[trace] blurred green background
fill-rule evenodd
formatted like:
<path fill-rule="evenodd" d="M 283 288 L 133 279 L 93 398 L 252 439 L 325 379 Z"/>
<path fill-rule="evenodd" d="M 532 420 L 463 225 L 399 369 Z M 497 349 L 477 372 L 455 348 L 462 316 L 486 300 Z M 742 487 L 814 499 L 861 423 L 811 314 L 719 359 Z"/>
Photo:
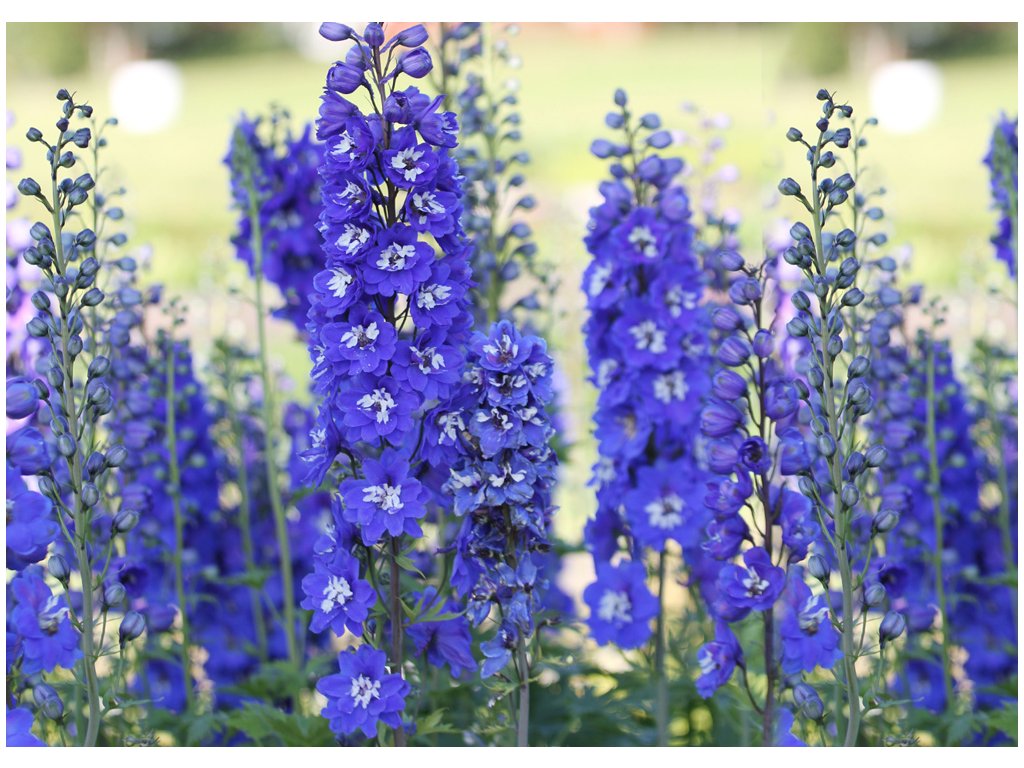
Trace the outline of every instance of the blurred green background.
<path fill-rule="evenodd" d="M 912 274 L 947 297 L 959 350 L 985 328 L 996 335 L 1015 333 L 1015 315 L 995 311 L 983 288 L 1006 278 L 988 243 L 996 219 L 989 209 L 988 178 L 981 163 L 993 123 L 1001 111 L 1017 113 L 1017 27 L 1013 24 L 814 24 L 792 25 L 603 24 L 523 24 L 509 41 L 522 66 L 506 74 L 519 80 L 525 149 L 533 156 L 527 175 L 539 204 L 532 217 L 542 257 L 555 265 L 561 281 L 551 342 L 565 375 L 567 436 L 577 444 L 566 467 L 561 495 L 561 534 L 576 541 L 594 504 L 585 486 L 594 454 L 588 423 L 593 404 L 580 331 L 585 307 L 577 286 L 588 259 L 581 240 L 605 165 L 588 154 L 589 141 L 606 133 L 602 122 L 615 87 L 626 87 L 637 112 L 658 111 L 667 127 L 692 132 L 697 120 L 682 105 L 693 102 L 707 115 L 728 115 L 731 124 L 718 160 L 739 170 L 739 180 L 723 188 L 723 203 L 741 210 L 744 252 L 752 256 L 761 249 L 762 232 L 796 209 L 772 204 L 778 178 L 801 173 L 802 154 L 783 137 L 790 124 L 810 132 L 819 109 L 813 95 L 820 86 L 834 90 L 863 117 L 876 110 L 881 123 L 872 135 L 869 159 L 872 184 L 887 187 L 887 228 L 893 246 L 913 249 Z M 258 113 L 277 103 L 301 121 L 314 118 L 326 68 L 345 48 L 316 39 L 316 24 L 173 24 L 7 24 L 7 108 L 16 117 L 7 142 L 24 150 L 26 173 L 38 173 L 43 159 L 22 138 L 29 124 L 49 129 L 57 115 L 56 89 L 66 87 L 92 103 L 101 117 L 122 108 L 122 127 L 111 132 L 110 173 L 130 191 L 125 203 L 134 245 L 152 247 L 152 277 L 188 301 L 190 333 L 200 361 L 212 338 L 224 334 L 256 344 L 251 306 L 229 289 L 246 287 L 245 269 L 235 261 L 229 239 L 235 228 L 223 158 L 233 121 L 240 112 Z M 292 396 L 303 399 L 308 366 L 304 346 L 284 324 L 273 329 L 277 361 L 296 383 Z M 150 87 L 132 93 L 111 93 L 123 65 L 147 59 L 170 61 Z M 132 128 L 164 113 L 168 122 L 144 133 Z"/>

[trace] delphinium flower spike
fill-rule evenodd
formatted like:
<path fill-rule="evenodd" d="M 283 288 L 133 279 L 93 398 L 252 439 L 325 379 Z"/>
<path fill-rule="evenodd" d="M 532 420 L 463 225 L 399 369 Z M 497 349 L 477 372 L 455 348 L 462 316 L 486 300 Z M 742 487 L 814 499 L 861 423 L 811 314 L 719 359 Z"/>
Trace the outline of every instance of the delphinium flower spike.
<path fill-rule="evenodd" d="M 96 138 L 88 127 L 72 127 L 72 121 L 91 118 L 92 110 L 63 89 L 56 94 L 63 107 L 52 146 L 39 129 L 29 129 L 27 138 L 45 148 L 50 180 L 47 190 L 32 178 L 21 179 L 17 189 L 48 212 L 51 223 L 35 222 L 30 231 L 33 242 L 22 254 L 24 261 L 38 270 L 38 288 L 30 299 L 36 314 L 27 324 L 28 333 L 39 341 L 35 369 L 43 378 L 30 385 L 8 382 L 8 415 L 30 422 L 8 437 L 7 450 L 9 493 L 21 491 L 15 506 L 35 509 L 20 542 L 16 536 L 13 566 L 24 570 L 9 584 L 9 686 L 21 691 L 25 682 L 10 674 L 12 668 L 27 676 L 80 664 L 77 674 L 82 690 L 78 742 L 89 747 L 98 742 L 106 698 L 118 693 L 100 677 L 96 661 L 109 650 L 104 644 L 108 615 L 124 611 L 125 587 L 104 583 L 116 542 L 131 525 L 111 523 L 126 520 L 107 491 L 111 470 L 123 464 L 128 453 L 123 445 L 105 442 L 102 424 L 115 405 L 109 381 L 112 364 L 104 335 L 112 319 L 99 307 L 109 303 L 107 293 L 96 284 L 107 271 L 116 273 L 122 265 L 106 263 L 95 229 L 72 227 L 89 212 L 94 223 L 100 220 L 94 174 L 68 172 L 82 161 L 76 154 Z M 35 564 L 47 555 L 49 509 L 53 510 L 61 534 L 54 543 L 46 571 Z M 46 688 L 37 686 L 35 697 L 44 714 L 58 711 Z M 35 476 L 41 498 L 26 489 L 18 476 Z M 59 584 L 64 594 L 53 594 L 49 582 Z M 72 575 L 81 592 L 71 596 Z"/>
<path fill-rule="evenodd" d="M 778 183 L 781 194 L 795 198 L 811 217 L 811 227 L 799 221 L 790 230 L 794 244 L 784 251 L 784 259 L 802 271 L 804 283 L 791 299 L 798 315 L 786 325 L 791 336 L 808 340 L 806 372 L 797 382 L 800 397 L 809 406 L 811 430 L 820 459 L 800 477 L 800 490 L 811 502 L 826 544 L 823 555 L 838 567 L 842 594 L 842 609 L 834 619 L 841 629 L 842 671 L 838 677 L 846 693 L 847 711 L 843 744 L 855 746 L 864 709 L 856 664 L 863 650 L 855 632 L 858 616 L 854 598 L 864 579 L 856 569 L 872 551 L 874 539 L 892 528 L 874 527 L 866 541 L 855 529 L 856 520 L 863 519 L 862 495 L 887 456 L 882 445 L 853 444 L 857 422 L 875 407 L 867 373 L 872 363 L 868 354 L 844 354 L 850 333 L 852 311 L 866 296 L 856 284 L 861 265 L 853 252 L 858 236 L 848 227 L 832 232 L 828 225 L 840 226 L 841 212 L 854 204 L 850 193 L 857 184 L 852 174 L 826 175 L 837 163 L 837 152 L 851 146 L 852 130 L 841 123 L 853 116 L 852 106 L 836 103 L 830 93 L 822 88 L 816 96 L 822 104 L 822 113 L 809 140 L 795 127 L 786 132 L 788 140 L 805 147 L 811 185 L 806 196 L 800 184 L 790 177 Z M 868 606 L 863 606 L 859 618 L 866 623 Z"/>
<path fill-rule="evenodd" d="M 651 636 L 650 620 L 656 618 L 655 652 L 658 743 L 667 743 L 667 682 L 664 671 L 666 630 L 663 602 L 665 583 L 673 577 L 667 566 L 669 540 L 681 546 L 686 562 L 700 557 L 699 534 L 708 517 L 701 500 L 700 471 L 694 449 L 701 398 L 707 389 L 707 319 L 701 301 L 703 289 L 686 191 L 675 181 L 683 166 L 681 159 L 660 155 L 673 141 L 654 113 L 637 116 L 628 108 L 625 92 L 615 93 L 616 110 L 606 115 L 607 126 L 622 133 L 617 141 L 596 140 L 590 149 L 598 158 L 611 160 L 612 179 L 601 183 L 602 204 L 592 209 L 586 245 L 593 258 L 582 280 L 590 315 L 584 327 L 594 384 L 600 389 L 595 420 L 600 459 L 595 469 L 598 507 L 596 517 L 587 525 L 586 538 L 595 560 L 597 579 L 583 594 L 591 610 L 589 625 L 599 643 L 614 642 L 626 649 L 642 646 Z M 658 554 L 658 599 L 647 590 L 645 562 L 648 549 Z M 626 534 L 628 561 L 617 562 L 622 534 Z"/>
<path fill-rule="evenodd" d="M 427 513 L 428 489 L 417 479 L 421 461 L 429 453 L 435 466 L 443 466 L 451 445 L 439 445 L 425 411 L 447 400 L 457 385 L 471 320 L 466 297 L 469 288 L 468 245 L 461 227 L 462 191 L 451 149 L 456 143 L 457 124 L 453 114 L 439 111 L 441 97 L 433 99 L 413 87 L 398 88 L 403 77 L 422 78 L 432 69 L 423 27 L 412 27 L 387 40 L 382 24 L 370 23 L 361 35 L 343 24 L 324 23 L 320 33 L 329 40 L 351 42 L 346 58 L 330 68 L 316 132 L 325 145 L 320 228 L 324 237 L 325 267 L 315 278 L 308 327 L 318 413 L 307 457 L 310 481 L 346 477 L 334 502 L 334 532 L 320 543 L 314 573 L 302 582 L 316 625 L 361 633 L 364 646 L 340 653 L 340 674 L 321 679 L 318 689 L 329 698 L 324 713 L 336 734 L 371 733 L 379 721 L 393 728 L 396 746 L 407 743 L 400 717 L 409 687 L 404 681 L 406 611 L 411 609 L 402 584 L 402 572 L 415 573 L 408 558 L 422 532 L 420 522 Z M 363 90 L 371 108 L 365 113 L 345 96 Z M 374 587 L 370 606 L 362 581 Z M 383 649 L 391 671 L 383 675 Z"/>
<path fill-rule="evenodd" d="M 999 214 L 996 233 L 991 238 L 998 259 L 1006 263 L 1011 276 L 1016 280 L 1019 234 L 1018 199 L 1019 194 L 1018 179 L 1018 119 L 1011 120 L 1006 114 L 1000 116 L 993 131 L 988 152 L 983 160 L 990 172 L 992 202 Z"/>
<path fill-rule="evenodd" d="M 518 690 L 517 746 L 528 746 L 530 665 L 528 652 L 548 584 L 538 569 L 539 558 L 550 548 L 548 537 L 553 509 L 550 495 L 555 481 L 556 456 L 550 445 L 554 431 L 545 411 L 552 396 L 552 361 L 539 337 L 521 334 L 508 320 L 494 324 L 487 335 L 478 332 L 473 340 L 462 386 L 450 403 L 460 409 L 464 426 L 456 436 L 462 458 L 451 467 L 451 476 L 444 489 L 454 497 L 454 513 L 463 520 L 455 542 L 456 555 L 451 583 L 467 603 L 470 622 L 479 626 L 497 609 L 498 632 L 480 646 L 485 658 L 480 674 L 486 678 L 513 666 Z"/>
<path fill-rule="evenodd" d="M 741 669 L 743 684 L 762 721 L 762 744 L 775 745 L 778 725 L 792 713 L 779 706 L 784 691 L 791 688 L 796 709 L 804 711 L 798 698 L 818 694 L 800 676 L 819 667 L 831 668 L 838 656 L 838 637 L 828 618 L 828 594 L 815 594 L 805 581 L 803 562 L 820 538 L 809 500 L 787 486 L 787 480 L 810 467 L 810 452 L 800 428 L 800 402 L 795 381 L 782 365 L 777 344 L 777 306 L 781 297 L 778 276 L 779 254 L 771 251 L 758 267 L 747 265 L 736 252 L 721 255 L 722 267 L 733 276 L 728 287 L 728 302 L 713 310 L 712 322 L 719 334 L 716 372 L 712 380 L 711 395 L 700 416 L 710 470 L 723 478 L 709 485 L 705 503 L 713 519 L 705 527 L 702 547 L 707 558 L 698 567 L 701 591 L 716 625 L 715 638 L 698 652 L 701 674 L 696 684 L 705 698 L 727 682 L 737 666 Z M 747 680 L 754 654 L 744 652 L 732 628 L 753 612 L 760 615 L 761 665 L 765 679 L 763 703 L 757 702 Z"/>

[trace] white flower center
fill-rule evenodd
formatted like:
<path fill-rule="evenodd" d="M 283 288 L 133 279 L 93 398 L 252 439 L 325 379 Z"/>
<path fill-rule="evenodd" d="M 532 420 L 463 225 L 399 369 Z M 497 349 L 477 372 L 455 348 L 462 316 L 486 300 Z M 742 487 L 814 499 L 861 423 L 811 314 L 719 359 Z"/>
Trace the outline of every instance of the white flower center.
<path fill-rule="evenodd" d="M 715 661 L 712 653 L 706 649 L 702 649 L 698 655 L 698 660 L 701 674 L 707 675 L 712 673 L 718 669 L 718 665 Z"/>
<path fill-rule="evenodd" d="M 685 290 L 681 285 L 675 285 L 666 292 L 665 299 L 667 305 L 670 313 L 673 317 L 679 317 L 683 309 L 691 310 L 697 307 L 697 295 L 692 292 Z"/>
<path fill-rule="evenodd" d="M 442 443 L 444 439 L 454 442 L 458 432 L 465 429 L 465 425 L 463 420 L 461 411 L 454 411 L 443 414 L 437 418 L 437 423 L 440 429 L 440 433 L 438 439 L 438 444 Z"/>
<path fill-rule="evenodd" d="M 632 607 L 629 596 L 624 592 L 613 590 L 606 590 L 599 601 L 598 616 L 604 621 L 621 625 L 630 623 L 632 619 L 631 611 Z"/>
<path fill-rule="evenodd" d="M 482 349 L 488 356 L 497 358 L 497 362 L 504 364 L 510 363 L 518 353 L 518 344 L 514 342 L 507 334 L 503 334 L 500 340 L 495 344 L 485 344 Z"/>
<path fill-rule="evenodd" d="M 415 147 L 411 147 L 400 151 L 391 160 L 392 168 L 402 172 L 402 176 L 405 181 L 415 182 L 422 173 L 424 169 L 417 166 L 417 161 L 423 156 L 424 152 Z"/>
<path fill-rule="evenodd" d="M 661 374 L 655 377 L 653 386 L 655 398 L 667 404 L 675 400 L 683 401 L 688 391 L 688 387 L 684 375 L 680 370 L 667 373 Z"/>
<path fill-rule="evenodd" d="M 352 151 L 356 144 L 347 130 L 340 135 L 340 139 L 333 152 L 335 155 L 343 156 L 347 153 L 350 159 L 354 159 L 356 154 Z"/>
<path fill-rule="evenodd" d="M 407 260 L 412 259 L 415 255 L 415 246 L 411 244 L 401 245 L 397 243 L 392 243 L 382 250 L 376 264 L 379 269 L 392 272 L 404 270 Z"/>
<path fill-rule="evenodd" d="M 812 635 L 816 633 L 820 625 L 825 619 L 828 614 L 828 606 L 823 602 L 819 601 L 813 594 L 805 603 L 798 616 L 798 620 L 801 631 Z"/>
<path fill-rule="evenodd" d="M 412 207 L 420 214 L 419 219 L 421 224 L 425 223 L 429 216 L 445 214 L 445 207 L 438 202 L 433 192 L 417 192 L 412 194 Z"/>
<path fill-rule="evenodd" d="M 743 580 L 743 586 L 747 589 L 748 595 L 754 597 L 762 595 L 769 588 L 770 584 L 767 580 L 762 578 L 752 571 L 748 570 L 747 575 Z"/>
<path fill-rule="evenodd" d="M 348 287 L 352 284 L 353 279 L 350 273 L 342 269 L 332 269 L 332 276 L 328 282 L 328 288 L 336 298 L 342 298 L 346 295 Z"/>
<path fill-rule="evenodd" d="M 412 348 L 412 352 L 417 361 L 417 366 L 422 373 L 427 374 L 443 369 L 445 366 L 444 357 L 438 353 L 434 347 L 429 347 L 424 349 Z"/>
<path fill-rule="evenodd" d="M 397 405 L 389 392 L 385 389 L 378 388 L 369 393 L 364 395 L 357 401 L 357 405 L 362 409 L 368 411 L 376 411 L 376 423 L 388 423 L 390 416 L 390 412 Z"/>
<path fill-rule="evenodd" d="M 353 679 L 350 694 L 357 705 L 365 709 L 367 708 L 371 699 L 379 699 L 381 685 L 380 681 L 372 681 L 364 675 L 360 675 Z"/>
<path fill-rule="evenodd" d="M 353 595 L 349 582 L 343 577 L 332 575 L 329 580 L 323 591 L 323 597 L 320 608 L 323 613 L 329 613 L 336 607 L 344 607 Z"/>
<path fill-rule="evenodd" d="M 668 529 L 679 526 L 683 522 L 682 511 L 685 505 L 683 499 L 673 492 L 649 503 L 645 507 L 645 511 L 648 515 L 650 524 L 655 528 Z"/>
<path fill-rule="evenodd" d="M 340 341 L 347 347 L 351 349 L 358 346 L 361 350 L 372 346 L 378 338 L 381 333 L 375 321 L 366 326 L 354 326 L 341 337 Z"/>
<path fill-rule="evenodd" d="M 418 291 L 416 299 L 417 306 L 421 309 L 428 310 L 432 310 L 437 306 L 445 304 L 449 300 L 452 290 L 450 286 L 439 284 L 433 284 L 423 287 Z"/>
<path fill-rule="evenodd" d="M 401 498 L 402 485 L 394 486 L 385 483 L 381 485 L 369 486 L 364 489 L 364 494 L 363 501 L 374 504 L 384 511 L 393 512 L 403 508 L 404 504 Z"/>
<path fill-rule="evenodd" d="M 657 255 L 657 247 L 656 240 L 653 233 L 649 227 L 645 226 L 636 226 L 630 233 L 628 237 L 628 241 L 639 253 L 648 258 L 655 258 Z"/>
<path fill-rule="evenodd" d="M 505 412 L 493 407 L 489 415 L 483 411 L 479 412 L 476 417 L 477 421 L 482 423 L 490 421 L 495 428 L 502 432 L 510 430 L 513 426 Z"/>
<path fill-rule="evenodd" d="M 637 350 L 647 350 L 653 354 L 662 354 L 667 351 L 666 334 L 653 320 L 645 320 L 630 328 L 629 333 L 633 336 Z"/>
<path fill-rule="evenodd" d="M 604 291 L 612 274 L 612 267 L 608 265 L 599 265 L 593 271 L 591 275 L 588 288 L 588 292 L 590 296 L 595 297 Z"/>
<path fill-rule="evenodd" d="M 370 234 L 368 230 L 350 223 L 345 223 L 343 232 L 336 241 L 336 245 L 350 255 L 356 253 L 370 238 Z"/>

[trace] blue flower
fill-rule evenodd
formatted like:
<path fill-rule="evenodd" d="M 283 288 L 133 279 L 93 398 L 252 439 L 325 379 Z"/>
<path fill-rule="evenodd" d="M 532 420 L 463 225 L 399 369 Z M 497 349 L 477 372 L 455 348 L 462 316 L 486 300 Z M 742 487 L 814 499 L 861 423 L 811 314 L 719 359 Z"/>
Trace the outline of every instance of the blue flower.
<path fill-rule="evenodd" d="M 701 509 L 698 487 L 669 462 L 663 462 L 653 467 L 640 467 L 637 472 L 636 487 L 624 499 L 627 517 L 630 522 L 633 534 L 639 544 L 661 551 L 669 539 L 676 541 L 686 547 L 696 546 L 700 534 L 699 527 L 695 526 L 695 510 Z"/>
<path fill-rule="evenodd" d="M 647 572 L 642 562 L 622 561 L 616 566 L 606 563 L 596 563 L 597 579 L 584 590 L 584 600 L 590 608 L 588 623 L 593 638 L 600 645 L 614 643 L 623 648 L 635 648 L 644 644 L 652 634 L 650 622 L 659 612 L 658 600 L 646 586 Z"/>
<path fill-rule="evenodd" d="M 460 678 L 464 672 L 476 670 L 477 664 L 472 654 L 472 638 L 468 619 L 463 615 L 458 615 L 459 609 L 455 601 L 449 599 L 442 602 L 440 614 L 457 614 L 444 619 L 433 621 L 418 620 L 408 626 L 406 633 L 412 641 L 418 653 L 426 655 L 427 662 L 438 668 L 447 665 L 453 678 Z M 422 615 L 436 610 L 439 602 L 436 587 L 429 586 L 421 593 L 415 593 L 411 596 L 418 606 L 418 613 Z"/>
<path fill-rule="evenodd" d="M 368 459 L 363 464 L 364 479 L 353 479 L 345 481 L 340 488 L 345 501 L 344 520 L 359 527 L 363 543 L 369 547 L 378 542 L 385 532 L 394 537 L 406 534 L 415 537 L 421 536 L 422 532 L 417 521 L 426 514 L 425 492 L 420 482 L 410 475 L 410 467 L 407 457 L 394 449 L 387 449 L 378 460 Z"/>
<path fill-rule="evenodd" d="M 28 564 L 38 562 L 45 557 L 49 546 L 59 534 L 59 527 L 52 513 L 52 505 L 47 498 L 28 489 L 17 470 L 8 463 L 6 476 L 7 490 L 6 556 L 8 569 L 21 570 Z"/>
<path fill-rule="evenodd" d="M 760 547 L 754 547 L 747 550 L 743 556 L 744 565 L 730 564 L 724 567 L 718 576 L 718 588 L 728 601 L 734 606 L 741 609 L 764 610 L 770 609 L 782 591 L 785 583 L 785 573 L 782 568 L 773 565 L 766 551 Z"/>
<path fill-rule="evenodd" d="M 347 630 L 358 637 L 362 637 L 363 625 L 377 599 L 377 595 L 371 584 L 359 577 L 359 561 L 341 551 L 335 551 L 329 554 L 316 556 L 314 560 L 314 573 L 304 576 L 301 586 L 306 596 L 301 605 L 305 609 L 314 611 L 310 630 L 318 634 L 328 627 L 339 637 Z"/>
<path fill-rule="evenodd" d="M 698 652 L 697 659 L 701 674 L 696 680 L 697 692 L 705 699 L 710 698 L 717 690 L 728 682 L 737 666 L 743 667 L 745 663 L 741 646 L 726 622 L 716 621 L 715 640 L 702 646 Z"/>
<path fill-rule="evenodd" d="M 38 739 L 31 731 L 34 720 L 32 713 L 27 709 L 19 707 L 11 710 L 9 702 L 6 711 L 6 735 L 5 744 L 9 747 L 46 747 L 45 743 Z"/>
<path fill-rule="evenodd" d="M 780 615 L 779 630 L 782 643 L 782 671 L 788 675 L 803 671 L 811 672 L 817 667 L 831 669 L 841 656 L 839 645 L 840 638 L 832 624 L 825 595 L 814 595 L 803 579 L 803 569 L 799 566 L 793 566 L 789 569 L 787 586 L 780 604 Z"/>
<path fill-rule="evenodd" d="M 368 738 L 375 737 L 379 722 L 396 729 L 402 726 L 401 717 L 410 687 L 400 674 L 388 673 L 386 668 L 387 658 L 384 652 L 362 644 L 358 649 L 343 651 L 338 654 L 339 673 L 322 677 L 317 684 L 317 690 L 328 699 L 321 715 L 329 720 L 331 730 L 338 735 L 348 735 L 359 730 Z"/>
<path fill-rule="evenodd" d="M 43 579 L 41 569 L 37 566 L 29 566 L 11 581 L 8 588 L 15 605 L 8 615 L 8 631 L 14 634 L 18 640 L 22 659 L 21 670 L 28 675 L 40 672 L 50 672 L 59 666 L 71 670 L 76 660 L 82 655 L 78 646 L 79 636 L 68 618 L 68 611 L 63 599 L 53 594 Z"/>

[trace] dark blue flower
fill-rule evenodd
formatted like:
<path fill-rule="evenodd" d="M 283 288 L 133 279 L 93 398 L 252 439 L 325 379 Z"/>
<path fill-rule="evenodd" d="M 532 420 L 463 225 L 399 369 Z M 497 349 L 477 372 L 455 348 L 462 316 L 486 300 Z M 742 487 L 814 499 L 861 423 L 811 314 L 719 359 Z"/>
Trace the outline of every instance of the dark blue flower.
<path fill-rule="evenodd" d="M 597 579 L 584 590 L 584 600 L 590 609 L 588 621 L 592 636 L 599 645 L 614 643 L 623 648 L 635 648 L 644 644 L 652 634 L 650 622 L 658 613 L 659 608 L 657 599 L 646 586 L 646 568 L 640 562 L 622 561 L 616 566 L 606 563 L 597 563 Z"/>
<path fill-rule="evenodd" d="M 384 652 L 362 644 L 358 649 L 343 651 L 338 654 L 339 672 L 322 678 L 317 683 L 317 691 L 328 699 L 321 715 L 329 720 L 331 730 L 338 735 L 348 735 L 359 730 L 369 739 L 375 736 L 379 722 L 396 729 L 401 726 L 401 717 L 410 687 L 400 674 L 388 673 L 386 668 L 387 658 Z"/>

